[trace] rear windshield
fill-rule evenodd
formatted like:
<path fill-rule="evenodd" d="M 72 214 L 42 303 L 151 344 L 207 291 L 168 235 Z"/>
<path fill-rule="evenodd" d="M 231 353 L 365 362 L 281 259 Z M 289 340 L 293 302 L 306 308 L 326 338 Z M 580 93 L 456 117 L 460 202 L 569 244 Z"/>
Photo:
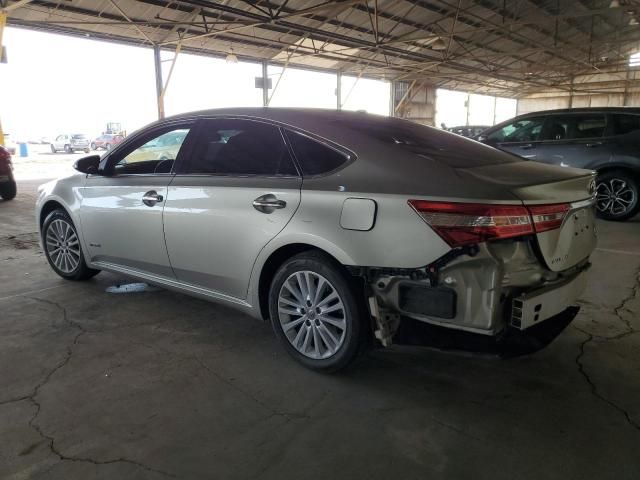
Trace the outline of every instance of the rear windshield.
<path fill-rule="evenodd" d="M 478 166 L 511 163 L 523 160 L 513 155 L 445 131 L 411 122 L 394 119 L 362 119 L 355 122 L 341 120 L 337 121 L 342 127 L 356 130 L 369 136 L 376 140 L 425 158 L 440 161 L 454 168 L 469 168 Z"/>

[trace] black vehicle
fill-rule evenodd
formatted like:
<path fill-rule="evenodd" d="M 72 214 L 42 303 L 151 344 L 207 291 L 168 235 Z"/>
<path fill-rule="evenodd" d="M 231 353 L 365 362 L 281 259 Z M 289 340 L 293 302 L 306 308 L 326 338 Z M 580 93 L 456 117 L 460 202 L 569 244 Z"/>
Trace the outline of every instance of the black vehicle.
<path fill-rule="evenodd" d="M 530 113 L 516 117 L 488 129 L 475 138 L 480 141 L 530 160 L 568 167 L 574 167 L 594 170 L 598 172 L 596 184 L 597 198 L 597 210 L 600 217 L 610 220 L 625 220 L 635 215 L 640 209 L 640 108 L 583 108 L 554 110 Z"/>

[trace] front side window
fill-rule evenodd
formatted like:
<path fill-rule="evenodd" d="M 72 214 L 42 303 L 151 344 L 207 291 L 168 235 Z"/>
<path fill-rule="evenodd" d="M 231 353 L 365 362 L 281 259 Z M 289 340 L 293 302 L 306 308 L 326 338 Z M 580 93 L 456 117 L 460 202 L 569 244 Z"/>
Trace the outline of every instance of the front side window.
<path fill-rule="evenodd" d="M 491 133 L 486 138 L 493 143 L 524 142 L 536 141 L 539 140 L 544 122 L 544 117 L 534 117 L 532 118 L 520 119 L 505 126 Z"/>
<path fill-rule="evenodd" d="M 300 166 L 302 170 L 303 176 L 311 176 L 330 172 L 336 169 L 349 160 L 348 156 L 330 147 L 297 132 L 287 132 L 287 136 Z"/>
<path fill-rule="evenodd" d="M 180 150 L 190 130 L 188 127 L 176 127 L 169 130 L 164 130 L 158 135 L 150 139 L 146 139 L 144 143 L 125 153 L 124 157 L 120 158 L 114 166 L 114 172 L 116 175 L 127 174 L 141 174 L 170 173 Z"/>
<path fill-rule="evenodd" d="M 226 119 L 204 121 L 200 129 L 197 142 L 184 172 L 179 173 L 211 175 L 236 175 L 243 176 L 248 175 L 271 176 L 298 176 L 297 171 L 278 127 L 264 123 L 248 120 Z"/>

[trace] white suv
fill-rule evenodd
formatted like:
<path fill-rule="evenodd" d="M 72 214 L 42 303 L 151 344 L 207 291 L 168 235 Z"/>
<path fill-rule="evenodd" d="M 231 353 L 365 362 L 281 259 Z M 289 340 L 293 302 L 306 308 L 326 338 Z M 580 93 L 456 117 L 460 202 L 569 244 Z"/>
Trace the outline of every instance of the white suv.
<path fill-rule="evenodd" d="M 76 151 L 84 151 L 85 153 L 89 153 L 90 140 L 85 134 L 62 134 L 57 136 L 51 144 L 51 149 L 52 153 L 56 153 L 58 151 L 63 151 L 67 153 L 72 153 Z"/>

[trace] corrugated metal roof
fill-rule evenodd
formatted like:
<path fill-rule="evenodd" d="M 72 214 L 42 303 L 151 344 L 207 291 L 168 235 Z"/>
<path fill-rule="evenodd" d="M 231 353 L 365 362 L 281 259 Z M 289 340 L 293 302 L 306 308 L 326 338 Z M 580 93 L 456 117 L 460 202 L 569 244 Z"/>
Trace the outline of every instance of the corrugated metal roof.
<path fill-rule="evenodd" d="M 294 66 L 339 70 L 346 74 L 359 75 L 390 80 L 427 81 L 437 86 L 510 96 L 519 96 L 552 89 L 588 89 L 589 85 L 570 86 L 575 75 L 626 72 L 629 54 L 640 46 L 640 28 L 636 19 L 640 8 L 637 0 L 551 0 L 382 0 L 354 1 L 290 0 L 256 1 L 228 0 L 217 2 L 202 0 L 32 0 L 25 2 L 8 2 L 7 6 L 21 4 L 9 12 L 8 24 L 37 29 L 150 46 L 154 44 L 170 49 L 181 41 L 183 51 L 225 56 L 231 49 L 240 58 L 260 60 L 265 59 Z"/>

